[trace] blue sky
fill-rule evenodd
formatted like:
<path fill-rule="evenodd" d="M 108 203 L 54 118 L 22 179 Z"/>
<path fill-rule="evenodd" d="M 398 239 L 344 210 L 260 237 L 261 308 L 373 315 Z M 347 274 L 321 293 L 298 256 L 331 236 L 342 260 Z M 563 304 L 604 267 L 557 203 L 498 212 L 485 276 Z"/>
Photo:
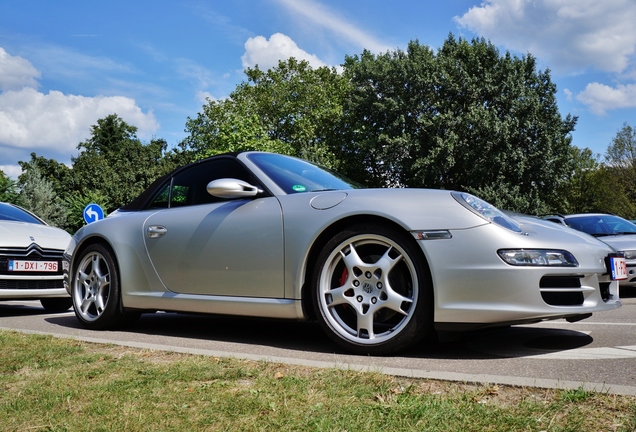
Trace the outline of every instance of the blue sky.
<path fill-rule="evenodd" d="M 256 64 L 265 69 L 290 56 L 308 60 L 313 66 L 339 66 L 347 55 L 356 55 L 367 49 L 376 53 L 405 48 L 414 38 L 436 50 L 450 33 L 469 39 L 483 36 L 499 47 L 518 56 L 530 53 L 538 59 L 540 69 L 550 69 L 552 79 L 558 88 L 558 102 L 562 117 L 569 113 L 579 117 L 572 144 L 602 154 L 625 122 L 636 127 L 636 1 L 630 0 L 394 0 L 337 1 L 333 0 L 183 0 L 90 1 L 0 0 L 0 168 L 14 179 L 19 173 L 18 161 L 29 161 L 31 152 L 69 164 L 78 144 L 89 137 L 91 124 L 113 112 L 138 128 L 138 135 L 143 141 L 162 137 L 173 147 L 183 138 L 186 118 L 196 116 L 207 99 L 224 99 L 245 77 L 243 70 Z"/>

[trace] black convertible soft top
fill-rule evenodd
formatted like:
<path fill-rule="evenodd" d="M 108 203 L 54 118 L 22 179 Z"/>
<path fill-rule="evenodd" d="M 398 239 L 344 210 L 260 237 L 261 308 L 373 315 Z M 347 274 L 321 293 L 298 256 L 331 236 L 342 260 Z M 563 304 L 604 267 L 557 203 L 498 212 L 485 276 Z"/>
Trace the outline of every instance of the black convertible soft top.
<path fill-rule="evenodd" d="M 192 163 L 174 169 L 173 171 L 158 178 L 139 195 L 129 203 L 119 208 L 120 211 L 136 211 L 144 209 L 154 197 L 155 194 L 160 187 L 169 179 L 188 167 L 202 163 L 211 159 L 215 159 L 221 157 L 227 157 L 229 156 L 235 158 L 241 152 L 228 152 L 192 162 Z"/>

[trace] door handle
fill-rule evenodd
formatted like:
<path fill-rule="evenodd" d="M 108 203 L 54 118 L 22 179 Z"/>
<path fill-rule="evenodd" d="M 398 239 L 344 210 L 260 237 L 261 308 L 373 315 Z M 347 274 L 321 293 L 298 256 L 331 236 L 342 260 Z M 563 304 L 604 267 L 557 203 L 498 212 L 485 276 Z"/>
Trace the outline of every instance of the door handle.
<path fill-rule="evenodd" d="M 149 226 L 147 230 L 147 234 L 148 238 L 158 238 L 162 237 L 167 233 L 167 229 L 165 227 L 161 226 Z"/>

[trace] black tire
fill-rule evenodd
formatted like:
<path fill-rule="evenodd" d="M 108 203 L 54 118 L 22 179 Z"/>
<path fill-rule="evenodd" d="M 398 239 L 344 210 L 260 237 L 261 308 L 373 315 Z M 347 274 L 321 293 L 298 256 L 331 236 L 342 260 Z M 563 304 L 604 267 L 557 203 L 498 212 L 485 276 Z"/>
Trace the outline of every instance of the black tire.
<path fill-rule="evenodd" d="M 414 240 L 406 233 L 373 224 L 363 224 L 353 226 L 338 234 L 326 244 L 319 256 L 312 280 L 314 308 L 319 322 L 331 339 L 349 351 L 359 354 L 372 355 L 382 355 L 391 354 L 411 346 L 432 333 L 433 315 L 433 297 L 428 270 L 424 257 Z"/>
<path fill-rule="evenodd" d="M 44 298 L 40 299 L 41 304 L 46 311 L 54 313 L 63 312 L 69 310 L 73 306 L 73 302 L 71 296 L 66 298 Z"/>
<path fill-rule="evenodd" d="M 124 315 L 121 303 L 121 294 L 118 270 L 112 252 L 104 246 L 99 244 L 92 244 L 82 251 L 74 266 L 71 282 L 71 293 L 76 316 L 86 328 L 99 330 L 120 327 L 130 322 L 130 316 Z"/>

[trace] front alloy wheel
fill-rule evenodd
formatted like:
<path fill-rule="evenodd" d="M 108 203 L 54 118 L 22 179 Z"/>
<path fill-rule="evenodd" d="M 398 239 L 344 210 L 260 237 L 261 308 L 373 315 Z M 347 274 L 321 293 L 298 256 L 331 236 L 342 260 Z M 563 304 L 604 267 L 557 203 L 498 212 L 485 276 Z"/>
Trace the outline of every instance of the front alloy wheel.
<path fill-rule="evenodd" d="M 326 245 L 318 260 L 318 266 L 314 277 L 315 299 L 319 320 L 331 338 L 350 351 L 365 354 L 388 354 L 410 346 L 427 335 L 432 325 L 432 298 L 422 254 L 417 250 L 417 246 L 406 234 L 374 225 L 355 227 L 339 234 Z"/>
<path fill-rule="evenodd" d="M 103 329 L 111 327 L 117 323 L 120 316 L 120 301 L 119 280 L 116 267 L 110 251 L 98 243 L 87 247 L 81 254 L 75 267 L 72 282 L 72 295 L 75 312 L 77 317 L 84 326 L 93 329 Z"/>

